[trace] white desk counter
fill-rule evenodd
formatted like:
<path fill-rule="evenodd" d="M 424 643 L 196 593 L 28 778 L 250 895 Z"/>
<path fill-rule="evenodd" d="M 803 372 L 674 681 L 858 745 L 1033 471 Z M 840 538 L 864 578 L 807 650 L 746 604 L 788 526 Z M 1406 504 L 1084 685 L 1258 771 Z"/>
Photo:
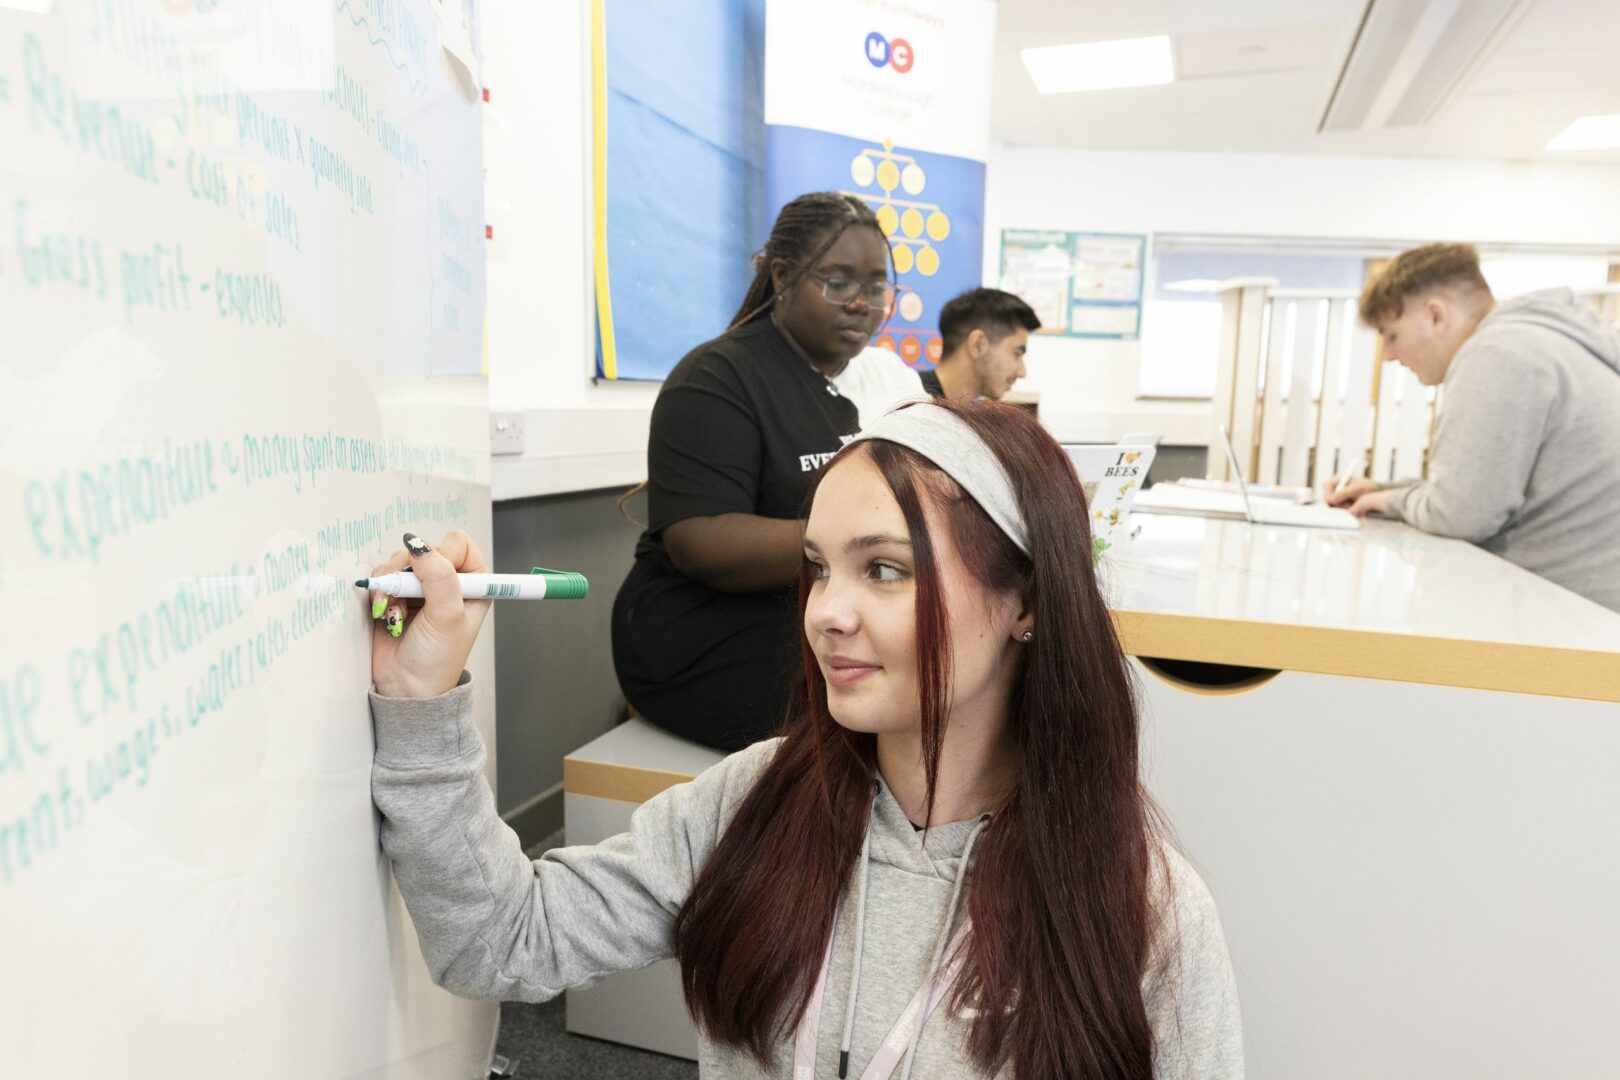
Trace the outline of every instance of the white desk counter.
<path fill-rule="evenodd" d="M 1620 1014 L 1620 781 L 1620 616 L 1464 543 L 1431 537 L 1394 522 L 1375 521 L 1353 534 L 1202 519 L 1138 515 L 1140 535 L 1112 552 L 1102 576 L 1125 650 L 1136 658 L 1143 714 L 1143 767 L 1149 786 L 1220 905 L 1243 1001 L 1249 1079 L 1620 1077 L 1612 1020 Z"/>
<path fill-rule="evenodd" d="M 1612 1019 L 1620 1014 L 1620 781 L 1620 617 L 1470 546 L 1379 521 L 1351 534 L 1139 514 L 1140 536 L 1112 552 L 1102 576 L 1122 639 L 1140 674 L 1144 774 L 1179 838 L 1218 900 L 1239 983 L 1250 1080 L 1326 1080 L 1620 1076 Z M 595 842 L 623 830 L 637 804 L 705 769 L 721 756 L 634 719 L 568 756 L 564 769 L 569 842 Z M 697 1051 L 673 961 L 569 993 L 569 1030 L 691 1058 Z"/>
<path fill-rule="evenodd" d="M 1225 520 L 1138 514 L 1141 533 L 1106 556 L 1103 584 L 1128 652 L 1137 655 L 1620 702 L 1620 616 L 1465 542 L 1431 536 L 1394 521 L 1367 521 L 1357 533 L 1258 525 Z"/>

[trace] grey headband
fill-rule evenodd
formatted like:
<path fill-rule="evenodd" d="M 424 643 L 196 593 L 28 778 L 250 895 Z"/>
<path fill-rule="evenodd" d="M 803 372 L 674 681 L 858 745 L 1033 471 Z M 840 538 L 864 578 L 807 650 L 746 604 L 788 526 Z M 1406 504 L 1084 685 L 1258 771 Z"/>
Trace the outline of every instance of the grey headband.
<path fill-rule="evenodd" d="M 1027 530 L 1005 468 L 981 437 L 953 412 L 925 401 L 891 411 L 856 435 L 850 445 L 872 439 L 886 440 L 915 451 L 943 470 L 963 488 L 1024 554 L 1029 555 Z"/>

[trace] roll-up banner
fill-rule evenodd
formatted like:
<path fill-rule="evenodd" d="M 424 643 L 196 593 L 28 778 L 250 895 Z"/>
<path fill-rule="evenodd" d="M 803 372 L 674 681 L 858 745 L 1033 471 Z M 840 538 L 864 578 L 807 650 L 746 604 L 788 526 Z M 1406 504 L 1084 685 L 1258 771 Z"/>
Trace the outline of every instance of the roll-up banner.
<path fill-rule="evenodd" d="M 855 194 L 871 205 L 890 241 L 900 293 L 888 325 L 876 343 L 892 349 L 914 368 L 930 368 L 940 355 L 939 309 L 951 297 L 982 283 L 985 169 L 986 165 L 996 0 L 767 0 L 765 106 L 765 193 L 769 220 L 791 199 L 810 191 L 830 190 Z"/>

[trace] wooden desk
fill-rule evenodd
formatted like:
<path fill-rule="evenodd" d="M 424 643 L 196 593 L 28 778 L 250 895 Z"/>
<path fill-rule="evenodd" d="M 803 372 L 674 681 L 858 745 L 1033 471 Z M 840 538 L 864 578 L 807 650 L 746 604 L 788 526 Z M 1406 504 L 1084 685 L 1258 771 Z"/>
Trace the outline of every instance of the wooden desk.
<path fill-rule="evenodd" d="M 1609 1020 L 1620 1014 L 1620 782 L 1620 616 L 1473 547 L 1379 520 L 1352 534 L 1138 514 L 1141 531 L 1102 571 L 1117 627 L 1141 677 L 1145 777 L 1219 905 L 1240 984 L 1250 1080 L 1620 1075 Z"/>
<path fill-rule="evenodd" d="M 1268 526 L 1213 519 L 1136 514 L 1142 532 L 1105 562 L 1104 584 L 1126 652 L 1140 655 L 1620 703 L 1620 616 L 1465 542 L 1434 537 L 1393 521 L 1372 520 L 1356 533 Z"/>

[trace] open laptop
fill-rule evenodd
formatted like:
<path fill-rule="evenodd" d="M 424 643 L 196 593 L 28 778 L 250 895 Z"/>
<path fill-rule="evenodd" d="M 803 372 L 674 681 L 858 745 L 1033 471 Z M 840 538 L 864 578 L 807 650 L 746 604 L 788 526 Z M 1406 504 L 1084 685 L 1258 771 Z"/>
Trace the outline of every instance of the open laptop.
<path fill-rule="evenodd" d="M 1101 541 L 1100 550 L 1114 545 L 1122 538 L 1132 505 L 1146 478 L 1156 453 L 1154 446 L 1129 444 L 1107 445 L 1064 444 L 1063 448 L 1071 459 L 1081 482 L 1091 519 L 1090 526 L 1094 541 Z"/>
<path fill-rule="evenodd" d="M 1245 474 L 1239 463 L 1234 447 L 1224 424 L 1219 427 L 1221 438 L 1240 493 L 1245 517 L 1250 523 L 1347 530 L 1358 529 L 1361 521 L 1346 510 L 1318 505 L 1299 505 L 1279 500 L 1250 498 L 1247 484 L 1240 482 Z"/>

